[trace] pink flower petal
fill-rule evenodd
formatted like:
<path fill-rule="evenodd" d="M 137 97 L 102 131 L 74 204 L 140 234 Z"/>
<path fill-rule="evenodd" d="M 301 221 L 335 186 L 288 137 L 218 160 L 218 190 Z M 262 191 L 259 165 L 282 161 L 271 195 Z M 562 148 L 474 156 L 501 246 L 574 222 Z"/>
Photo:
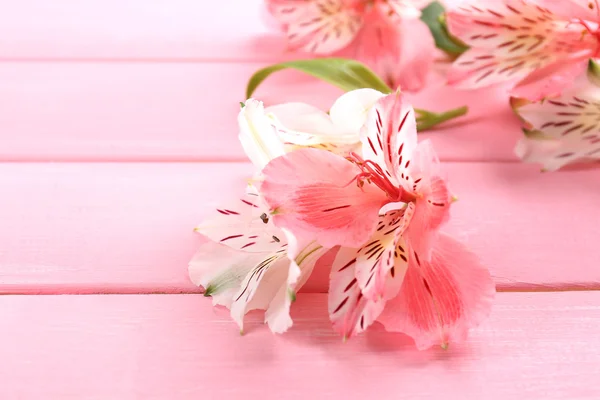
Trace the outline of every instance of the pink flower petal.
<path fill-rule="evenodd" d="M 344 338 L 348 338 L 365 330 L 375 321 L 385 306 L 385 300 L 374 301 L 370 300 L 363 296 L 355 276 L 356 256 L 356 250 L 349 248 L 341 248 L 337 254 L 331 270 L 331 276 L 328 300 L 328 307 L 330 319 L 333 325 L 334 330 L 342 334 Z"/>
<path fill-rule="evenodd" d="M 406 189 L 417 195 L 415 211 L 410 222 L 406 233 L 410 246 L 424 258 L 429 260 L 431 237 L 435 235 L 439 227 L 449 219 L 451 196 L 446 184 L 445 177 L 441 171 L 440 165 L 430 140 L 420 142 L 415 150 L 408 169 L 408 173 L 404 182 Z"/>
<path fill-rule="evenodd" d="M 422 350 L 438 344 L 445 348 L 450 342 L 459 342 L 465 339 L 470 328 L 475 327 L 489 314 L 495 291 L 494 283 L 488 271 L 481 266 L 475 255 L 471 253 L 460 243 L 445 235 L 440 234 L 430 262 L 411 257 L 409 266 L 400 293 L 396 298 L 389 301 L 378 319 L 389 331 L 402 332 L 410 336 L 415 340 L 417 348 Z"/>
<path fill-rule="evenodd" d="M 362 24 L 362 17 L 360 11 L 349 2 L 345 0 L 312 0 L 300 2 L 292 0 L 267 0 L 268 7 L 273 16 L 283 24 L 287 33 L 289 43 L 292 49 L 301 49 L 308 52 L 318 54 L 330 54 L 343 48 L 353 41 Z"/>
<path fill-rule="evenodd" d="M 435 46 L 432 36 L 425 24 L 418 19 L 405 20 L 398 22 L 391 19 L 379 9 L 374 9 L 365 15 L 365 20 L 362 28 L 353 44 L 354 53 L 348 55 L 365 63 L 373 69 L 394 89 L 400 86 L 403 90 L 416 91 L 422 89 L 432 65 L 435 52 Z"/>
<path fill-rule="evenodd" d="M 417 92 L 425 87 L 431 70 L 434 63 L 434 59 L 436 54 L 436 47 L 435 42 L 426 24 L 416 18 L 415 20 L 403 21 L 398 27 L 400 38 L 400 53 L 398 57 L 399 62 L 388 66 L 388 76 L 392 87 L 398 87 L 404 91 L 413 92 Z"/>
<path fill-rule="evenodd" d="M 268 164 L 263 171 L 265 179 L 261 189 L 267 202 L 274 212 L 274 220 L 277 226 L 288 229 L 296 234 L 314 237 L 322 246 L 331 247 L 342 244 L 351 247 L 360 247 L 373 234 L 378 218 L 378 211 L 387 200 L 385 194 L 375 186 L 366 183 L 361 189 L 354 179 L 361 172 L 358 167 L 344 158 L 328 152 L 315 149 L 301 149 L 275 159 Z"/>
<path fill-rule="evenodd" d="M 534 72 L 524 79 L 511 91 L 511 95 L 515 97 L 527 99 L 531 101 L 539 101 L 546 97 L 558 95 L 573 85 L 577 77 L 582 75 L 587 68 L 588 60 L 589 59 L 585 58 L 579 61 L 575 60 L 568 63 L 560 62 L 550 65 Z"/>

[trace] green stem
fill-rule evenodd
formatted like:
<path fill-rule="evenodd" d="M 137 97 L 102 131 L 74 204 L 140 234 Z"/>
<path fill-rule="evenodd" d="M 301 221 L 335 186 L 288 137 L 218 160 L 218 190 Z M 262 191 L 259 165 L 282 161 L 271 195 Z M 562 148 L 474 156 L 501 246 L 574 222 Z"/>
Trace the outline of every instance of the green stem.
<path fill-rule="evenodd" d="M 437 125 L 461 116 L 466 115 L 468 111 L 468 107 L 464 106 L 459 108 L 454 109 L 441 113 L 437 113 L 431 112 L 424 110 L 415 108 L 415 112 L 417 113 L 417 128 L 419 132 L 425 131 L 432 128 Z"/>

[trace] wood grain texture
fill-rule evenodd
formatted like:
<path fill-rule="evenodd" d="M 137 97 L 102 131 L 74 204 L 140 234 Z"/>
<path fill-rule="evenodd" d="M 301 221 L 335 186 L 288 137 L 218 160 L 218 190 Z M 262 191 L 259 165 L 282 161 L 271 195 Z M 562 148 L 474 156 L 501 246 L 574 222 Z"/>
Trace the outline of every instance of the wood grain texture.
<path fill-rule="evenodd" d="M 242 337 L 224 309 L 212 309 L 209 300 L 198 295 L 26 296 L 0 296 L 0 319 L 3 323 L 0 354 L 5 362 L 0 363 L 0 397 L 4 399 L 133 399 L 198 399 L 239 399 L 369 398 L 376 392 L 379 399 L 418 399 L 438 398 L 441 392 L 444 399 L 597 399 L 600 395 L 596 379 L 600 373 L 600 348 L 594 344 L 600 328 L 600 293 L 596 292 L 567 293 L 499 294 L 491 318 L 473 332 L 467 343 L 451 345 L 447 351 L 438 348 L 417 352 L 409 339 L 403 335 L 386 333 L 379 327 L 345 343 L 332 330 L 328 321 L 324 294 L 301 294 L 291 310 L 296 325 L 284 336 L 273 336 L 263 324 L 259 313 L 247 317 L 247 333 Z"/>
<path fill-rule="evenodd" d="M 220 4 L 207 0 L 55 0 L 51 2 L 43 0 L 21 0 L 17 2 L 2 1 L 4 11 L 0 16 L 0 54 L 0 58 L 41 59 L 201 59 L 242 60 L 280 60 L 285 49 L 284 37 L 275 29 L 271 29 L 262 17 L 263 0 L 225 0 Z"/>
<path fill-rule="evenodd" d="M 225 64 L 219 63 L 0 63 L 0 110 L 0 161 L 150 161 L 243 160 L 244 155 L 238 141 L 237 115 L 240 101 L 245 100 L 244 89 L 250 75 L 265 64 L 257 63 Z M 460 92 L 443 86 L 439 74 L 432 74 L 429 89 L 412 96 L 415 106 L 436 111 L 441 111 L 465 105 L 471 106 L 469 115 L 438 130 L 422 135 L 433 140 L 441 159 L 452 161 L 497 161 L 516 160 L 512 150 L 521 133 L 518 121 L 508 106 L 506 94 L 500 89 Z M 274 75 L 258 90 L 255 96 L 269 105 L 292 101 L 303 101 L 327 110 L 342 91 L 296 72 L 285 71 Z"/>
<path fill-rule="evenodd" d="M 87 293 L 92 292 L 131 293 L 160 291 L 175 292 L 195 290 L 188 280 L 186 266 L 200 240 L 191 230 L 208 210 L 243 191 L 246 179 L 253 171 L 248 163 L 38 163 L 0 163 L 0 221 L 0 293 Z M 600 199 L 600 169 L 541 174 L 532 165 L 493 163 L 446 163 L 451 189 L 460 199 L 453 206 L 452 220 L 445 230 L 467 243 L 489 267 L 501 289 L 555 289 L 596 287 L 600 279 L 600 247 L 596 245 L 600 234 L 600 228 L 594 218 Z M 327 287 L 327 270 L 316 273 L 307 286 L 307 291 L 325 291 Z"/>

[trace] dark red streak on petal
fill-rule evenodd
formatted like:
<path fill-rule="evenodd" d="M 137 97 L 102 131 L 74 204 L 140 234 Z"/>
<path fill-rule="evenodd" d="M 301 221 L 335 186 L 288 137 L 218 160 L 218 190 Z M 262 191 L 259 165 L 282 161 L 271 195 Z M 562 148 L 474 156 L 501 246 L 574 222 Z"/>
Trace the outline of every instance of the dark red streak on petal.
<path fill-rule="evenodd" d="M 337 210 L 347 208 L 352 206 L 350 205 L 342 205 L 344 206 L 339 206 L 323 210 L 321 211 L 324 212 L 329 212 Z"/>
<path fill-rule="evenodd" d="M 348 268 L 355 263 L 356 263 L 356 259 L 357 258 L 353 259 L 345 265 L 340 269 L 337 271 L 340 272 Z"/>
<path fill-rule="evenodd" d="M 378 154 L 370 138 L 368 138 L 368 142 L 372 150 L 375 154 Z"/>
<path fill-rule="evenodd" d="M 356 285 L 357 280 L 355 277 L 347 286 L 344 290 L 344 292 L 346 292 L 351 289 L 354 285 L 355 283 Z"/>
<path fill-rule="evenodd" d="M 240 235 L 234 235 L 226 237 L 220 240 L 220 242 L 223 242 L 228 240 L 231 239 L 242 237 L 245 235 L 241 234 L 238 234 Z"/>
<path fill-rule="evenodd" d="M 337 307 L 333 312 L 334 313 L 338 312 L 347 302 L 349 298 L 350 297 L 346 297 Z"/>
<path fill-rule="evenodd" d="M 241 200 L 242 202 L 248 205 L 253 207 L 258 208 L 258 206 L 246 200 L 242 199 Z"/>

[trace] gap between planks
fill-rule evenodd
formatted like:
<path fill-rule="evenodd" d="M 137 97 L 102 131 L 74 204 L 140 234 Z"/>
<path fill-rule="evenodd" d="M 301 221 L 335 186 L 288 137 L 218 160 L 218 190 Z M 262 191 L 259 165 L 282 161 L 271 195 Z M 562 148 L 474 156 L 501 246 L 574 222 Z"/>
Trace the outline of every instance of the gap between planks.
<path fill-rule="evenodd" d="M 221 163 L 225 164 L 232 163 L 249 163 L 248 158 L 239 158 L 235 157 L 229 158 L 188 157 L 184 156 L 172 157 L 148 156 L 133 156 L 129 159 L 111 158 L 101 156 L 97 157 L 86 156 L 85 158 L 71 157 L 62 157 L 55 159 L 36 156 L 29 157 L 17 156 L 13 159 L 8 156 L 5 156 L 0 159 L 0 164 L 53 164 L 86 163 L 125 164 L 146 163 L 169 164 L 192 164 Z M 460 158 L 462 159 L 445 159 L 441 161 L 442 164 L 449 163 L 459 164 L 462 163 L 482 163 L 505 164 L 511 165 L 516 164 L 522 164 L 520 160 L 492 159 L 482 161 L 477 159 Z M 593 163 L 588 166 L 582 168 L 593 168 Z M 600 161 L 598 165 L 600 169 Z"/>
<path fill-rule="evenodd" d="M 18 290 L 12 291 L 8 288 L 4 289 L 0 292 L 0 296 L 13 295 L 41 295 L 45 296 L 60 295 L 177 295 L 181 294 L 196 295 L 202 295 L 201 289 L 193 290 L 181 288 L 166 289 L 152 288 L 95 288 L 91 287 L 75 288 L 59 288 L 46 286 L 46 287 L 19 288 Z M 496 293 L 549 293 L 572 292 L 591 292 L 600 291 L 600 283 L 583 283 L 579 284 L 572 284 L 566 285 L 558 284 L 554 286 L 545 285 L 523 284 L 510 285 L 501 284 L 496 286 Z M 321 292 L 302 292 L 299 294 L 318 294 Z"/>

